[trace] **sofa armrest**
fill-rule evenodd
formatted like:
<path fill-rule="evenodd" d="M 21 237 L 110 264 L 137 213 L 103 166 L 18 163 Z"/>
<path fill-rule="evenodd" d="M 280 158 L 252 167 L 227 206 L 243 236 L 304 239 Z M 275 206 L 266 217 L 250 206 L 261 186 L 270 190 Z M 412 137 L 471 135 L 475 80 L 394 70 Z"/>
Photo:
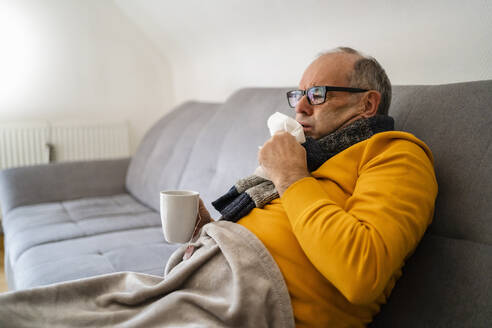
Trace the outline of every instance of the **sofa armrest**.
<path fill-rule="evenodd" d="M 19 206 L 39 203 L 73 199 L 84 197 L 99 196 L 106 196 L 125 192 L 125 180 L 130 158 L 119 159 L 57 163 L 23 167 L 0 170 L 0 202 L 4 218 L 11 209 Z"/>

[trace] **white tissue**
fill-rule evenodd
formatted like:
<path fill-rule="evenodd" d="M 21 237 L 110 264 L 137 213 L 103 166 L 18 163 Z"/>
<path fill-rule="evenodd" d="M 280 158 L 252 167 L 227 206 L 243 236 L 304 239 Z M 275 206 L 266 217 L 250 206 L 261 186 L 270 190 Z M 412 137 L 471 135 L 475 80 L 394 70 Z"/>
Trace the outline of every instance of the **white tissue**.
<path fill-rule="evenodd" d="M 269 129 L 271 137 L 277 132 L 282 131 L 288 132 L 295 137 L 298 142 L 302 144 L 306 141 L 302 125 L 293 118 L 279 112 L 276 112 L 270 116 L 267 121 L 267 125 Z M 260 165 L 255 171 L 254 174 L 264 178 L 269 179 L 264 171 Z"/>
<path fill-rule="evenodd" d="M 293 118 L 279 112 L 276 112 L 270 116 L 267 121 L 267 125 L 272 136 L 279 131 L 283 131 L 288 132 L 294 136 L 299 143 L 303 143 L 306 141 L 302 125 Z"/>

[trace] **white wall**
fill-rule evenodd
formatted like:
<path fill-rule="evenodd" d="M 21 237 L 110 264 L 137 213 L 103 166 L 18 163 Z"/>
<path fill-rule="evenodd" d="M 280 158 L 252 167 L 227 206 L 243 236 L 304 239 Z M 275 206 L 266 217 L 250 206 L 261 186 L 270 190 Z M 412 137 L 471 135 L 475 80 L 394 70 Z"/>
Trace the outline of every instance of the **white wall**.
<path fill-rule="evenodd" d="M 189 99 L 224 101 L 233 91 L 246 86 L 296 86 L 304 69 L 318 52 L 340 45 L 352 46 L 375 56 L 385 67 L 394 84 L 444 83 L 471 80 L 492 79 L 492 0 L 415 0 L 303 0 L 189 0 L 183 1 L 151 0 L 0 0 L 0 121 L 23 120 L 126 120 L 130 122 L 132 151 L 149 126 L 174 105 Z"/>
<path fill-rule="evenodd" d="M 246 86 L 284 86 L 297 85 L 303 70 L 318 52 L 342 45 L 352 46 L 376 57 L 386 69 L 394 84 L 433 84 L 492 78 L 492 0 L 417 0 L 413 1 L 403 0 L 268 0 L 206 0 L 167 1 L 151 0 L 140 1 L 126 0 L 114 0 L 117 5 L 142 28 L 168 58 L 172 70 L 176 103 L 191 98 L 222 101 L 236 89 Z"/>
<path fill-rule="evenodd" d="M 145 131 L 174 102 L 169 62 L 146 37 L 111 1 L 81 0 L 0 0 L 0 122 L 23 120 L 118 121 L 125 120 L 129 122 L 131 148 L 133 151 Z"/>

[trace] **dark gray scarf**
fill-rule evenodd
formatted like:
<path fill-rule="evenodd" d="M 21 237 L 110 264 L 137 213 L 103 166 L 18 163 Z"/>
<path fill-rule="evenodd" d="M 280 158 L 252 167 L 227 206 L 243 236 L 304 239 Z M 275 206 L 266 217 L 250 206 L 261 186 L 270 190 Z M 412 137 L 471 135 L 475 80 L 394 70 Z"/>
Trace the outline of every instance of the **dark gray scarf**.
<path fill-rule="evenodd" d="M 310 172 L 317 170 L 322 164 L 335 155 L 357 143 L 367 139 L 377 133 L 382 132 L 389 131 L 394 129 L 394 121 L 391 117 L 382 115 L 377 115 L 367 119 L 360 119 L 345 127 L 317 140 L 308 137 L 302 146 L 306 148 L 307 165 Z M 247 214 L 255 207 L 262 208 L 271 201 L 279 197 L 279 195 L 274 185 L 271 181 L 255 175 L 241 179 L 225 194 L 211 204 L 223 215 L 221 219 L 236 222 Z"/>

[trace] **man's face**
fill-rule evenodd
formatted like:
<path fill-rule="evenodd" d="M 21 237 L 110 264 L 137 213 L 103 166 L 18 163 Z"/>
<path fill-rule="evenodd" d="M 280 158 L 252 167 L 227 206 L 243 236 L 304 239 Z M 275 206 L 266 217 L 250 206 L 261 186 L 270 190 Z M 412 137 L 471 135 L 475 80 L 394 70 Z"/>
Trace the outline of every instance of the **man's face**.
<path fill-rule="evenodd" d="M 323 104 L 317 105 L 310 105 L 305 95 L 299 102 L 296 107 L 296 119 L 304 128 L 305 135 L 317 139 L 327 135 L 341 127 L 345 126 L 362 117 L 363 106 L 360 95 L 346 92 L 331 91 L 326 93 L 326 100 Z M 359 57 L 350 54 L 342 53 L 333 53 L 318 58 L 307 68 L 303 75 L 299 85 L 300 90 L 305 90 L 314 86 L 332 86 L 349 87 L 349 77 L 353 69 L 353 65 Z"/>

